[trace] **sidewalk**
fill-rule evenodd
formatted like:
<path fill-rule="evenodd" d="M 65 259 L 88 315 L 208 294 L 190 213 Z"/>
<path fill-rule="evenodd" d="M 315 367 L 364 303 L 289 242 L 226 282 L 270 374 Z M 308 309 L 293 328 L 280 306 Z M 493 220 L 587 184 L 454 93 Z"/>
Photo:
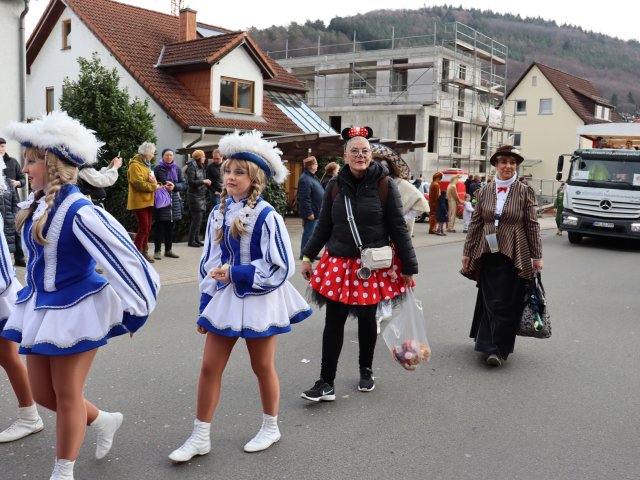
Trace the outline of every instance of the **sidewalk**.
<path fill-rule="evenodd" d="M 192 282 L 197 281 L 197 274 L 202 248 L 188 247 L 186 243 L 174 243 L 172 250 L 179 255 L 180 259 L 164 258 L 152 264 L 158 272 L 163 286 Z M 444 237 L 428 234 L 428 223 L 415 223 L 413 242 L 415 249 L 424 248 L 436 245 L 455 243 L 463 243 L 466 234 L 462 233 L 462 220 L 457 220 L 456 225 L 458 233 L 449 233 Z M 285 221 L 291 240 L 295 259 L 298 259 L 302 230 L 302 223 L 299 218 L 287 217 Z M 539 219 L 542 230 L 555 229 L 555 216 L 544 216 Z"/>

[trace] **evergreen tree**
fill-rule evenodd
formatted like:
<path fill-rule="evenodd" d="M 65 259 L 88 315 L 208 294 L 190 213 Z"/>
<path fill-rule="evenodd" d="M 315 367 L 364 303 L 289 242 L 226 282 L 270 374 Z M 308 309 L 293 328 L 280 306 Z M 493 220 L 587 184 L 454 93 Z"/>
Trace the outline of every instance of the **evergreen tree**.
<path fill-rule="evenodd" d="M 126 208 L 128 192 L 127 172 L 128 168 L 128 160 L 136 154 L 138 146 L 145 141 L 156 142 L 154 130 L 154 117 L 148 110 L 148 98 L 143 101 L 137 99 L 131 100 L 128 91 L 119 87 L 119 76 L 115 68 L 110 70 L 104 66 L 95 52 L 91 59 L 79 58 L 80 72 L 77 80 L 64 79 L 63 91 L 60 101 L 60 108 L 89 128 L 95 131 L 98 138 L 105 143 L 98 155 L 97 169 L 107 165 L 111 159 L 120 154 L 124 160 L 123 165 L 119 171 L 118 181 L 108 191 L 105 208 L 113 215 L 130 231 L 135 229 L 135 218 Z"/>

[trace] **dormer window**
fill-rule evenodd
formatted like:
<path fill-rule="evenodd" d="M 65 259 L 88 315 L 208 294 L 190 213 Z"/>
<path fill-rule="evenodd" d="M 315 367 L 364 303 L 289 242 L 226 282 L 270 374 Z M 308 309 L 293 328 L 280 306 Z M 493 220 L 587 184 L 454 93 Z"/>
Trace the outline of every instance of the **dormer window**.
<path fill-rule="evenodd" d="M 596 105 L 595 113 L 595 117 L 598 119 L 606 120 L 610 120 L 611 109 L 609 107 L 605 107 L 601 105 Z"/>
<path fill-rule="evenodd" d="M 220 90 L 220 108 L 222 111 L 242 113 L 254 113 L 254 82 L 250 81 L 235 79 L 222 76 Z"/>
<path fill-rule="evenodd" d="M 70 49 L 71 47 L 70 41 L 71 27 L 71 21 L 69 18 L 68 20 L 64 20 L 62 23 L 62 49 Z"/>

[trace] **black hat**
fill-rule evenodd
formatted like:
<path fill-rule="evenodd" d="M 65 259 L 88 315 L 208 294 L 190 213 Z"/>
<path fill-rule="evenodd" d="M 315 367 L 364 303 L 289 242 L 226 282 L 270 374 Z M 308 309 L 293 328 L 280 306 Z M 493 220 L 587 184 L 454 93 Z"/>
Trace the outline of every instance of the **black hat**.
<path fill-rule="evenodd" d="M 510 145 L 501 145 L 495 152 L 490 159 L 491 166 L 496 166 L 497 157 L 502 156 L 509 156 L 513 157 L 516 161 L 517 165 L 520 165 L 524 159 L 516 148 Z"/>
<path fill-rule="evenodd" d="M 0 144 L 5 144 L 7 143 L 5 139 L 6 138 L 0 137 Z"/>

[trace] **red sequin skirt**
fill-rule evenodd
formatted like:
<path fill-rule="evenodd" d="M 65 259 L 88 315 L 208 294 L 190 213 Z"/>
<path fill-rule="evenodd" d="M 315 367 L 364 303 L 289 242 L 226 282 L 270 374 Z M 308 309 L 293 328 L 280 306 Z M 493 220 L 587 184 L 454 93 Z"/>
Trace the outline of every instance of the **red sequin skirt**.
<path fill-rule="evenodd" d="M 395 254 L 390 268 L 381 270 L 373 270 L 369 279 L 365 280 L 359 279 L 356 273 L 361 265 L 361 259 L 357 257 L 332 257 L 326 249 L 323 255 L 313 272 L 309 285 L 314 292 L 334 301 L 350 305 L 372 305 L 384 300 L 390 300 L 407 292 L 407 287 L 401 275 L 401 262 Z"/>

